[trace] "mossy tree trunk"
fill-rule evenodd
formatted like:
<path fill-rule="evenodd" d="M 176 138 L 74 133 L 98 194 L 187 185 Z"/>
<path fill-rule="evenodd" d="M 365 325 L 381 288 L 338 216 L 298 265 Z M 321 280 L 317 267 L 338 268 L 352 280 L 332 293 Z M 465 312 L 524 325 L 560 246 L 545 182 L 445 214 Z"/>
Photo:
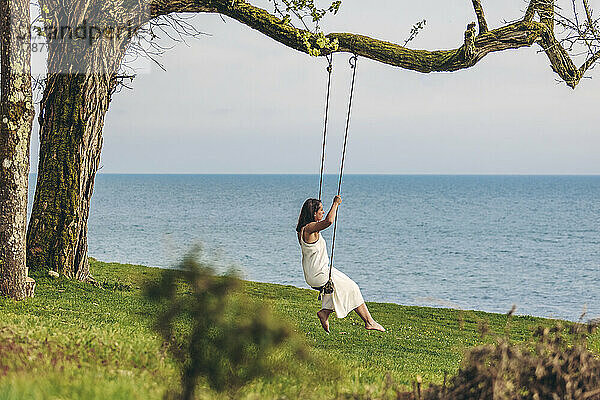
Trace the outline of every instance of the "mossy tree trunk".
<path fill-rule="evenodd" d="M 89 267 L 87 259 L 87 222 L 95 175 L 99 165 L 104 117 L 109 105 L 111 89 L 110 80 L 78 74 L 59 74 L 51 74 L 47 80 L 39 118 L 40 130 L 40 155 L 34 204 L 27 237 L 28 245 L 28 263 L 33 270 L 52 269 L 68 277 L 84 280 L 89 278 Z"/>
<path fill-rule="evenodd" d="M 144 15 L 138 8 L 139 2 L 130 3 L 132 9 L 125 9 L 123 4 L 98 0 L 90 2 L 74 2 L 68 10 L 62 2 L 43 0 L 41 4 L 43 18 L 46 22 L 48 49 L 48 69 L 39 117 L 40 133 L 40 146 L 37 182 L 34 201 L 27 234 L 27 261 L 31 269 L 43 271 L 53 270 L 67 277 L 82 280 L 91 280 L 87 255 L 87 224 L 95 176 L 99 166 L 104 120 L 116 83 L 116 75 L 132 35 L 115 34 L 117 27 L 129 21 L 136 27 L 141 26 Z M 92 41 L 89 37 L 53 37 L 50 32 L 69 27 L 75 31 L 84 21 L 87 27 L 115 28 L 109 37 L 99 37 Z"/>
<path fill-rule="evenodd" d="M 32 101 L 29 37 L 29 0 L 0 0 L 0 90 L 0 294 L 18 299 L 33 295 L 32 289 L 28 290 L 26 281 L 27 275 L 25 238 L 26 230 L 30 138 L 34 113 Z"/>

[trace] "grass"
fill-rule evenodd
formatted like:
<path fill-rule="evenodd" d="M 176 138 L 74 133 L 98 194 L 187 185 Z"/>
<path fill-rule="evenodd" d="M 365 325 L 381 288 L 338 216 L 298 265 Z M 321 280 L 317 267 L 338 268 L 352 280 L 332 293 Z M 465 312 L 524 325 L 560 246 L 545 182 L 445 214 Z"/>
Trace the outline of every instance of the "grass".
<path fill-rule="evenodd" d="M 91 260 L 92 273 L 101 286 L 43 277 L 37 279 L 36 297 L 20 302 L 0 298 L 0 399 L 107 399 L 161 399 L 166 390 L 174 388 L 178 383 L 177 371 L 152 327 L 153 306 L 142 297 L 144 283 L 158 278 L 160 269 Z M 384 303 L 367 303 L 374 317 L 387 328 L 387 333 L 378 333 L 364 330 L 361 320 L 354 314 L 342 320 L 332 318 L 332 333 L 328 335 L 323 331 L 315 315 L 319 307 L 315 291 L 274 284 L 247 282 L 244 289 L 250 296 L 271 303 L 276 312 L 293 323 L 297 331 L 326 363 L 325 371 L 291 369 L 282 371 L 270 378 L 260 379 L 242 389 L 238 396 L 245 399 L 282 398 L 335 398 L 344 393 L 363 393 L 372 391 L 376 394 L 387 374 L 397 383 L 408 388 L 418 375 L 427 383 L 441 383 L 445 372 L 451 375 L 456 372 L 466 349 L 492 339 L 481 337 L 477 324 L 484 323 L 495 333 L 508 333 L 513 341 L 523 341 L 531 337 L 534 328 L 540 325 L 552 325 L 554 321 L 524 316 L 513 316 L 508 324 L 506 315 L 470 311 L 406 306 Z M 590 339 L 590 349 L 598 354 L 600 347 L 600 339 L 597 335 Z M 203 385 L 201 398 L 227 398 L 211 392 Z"/>

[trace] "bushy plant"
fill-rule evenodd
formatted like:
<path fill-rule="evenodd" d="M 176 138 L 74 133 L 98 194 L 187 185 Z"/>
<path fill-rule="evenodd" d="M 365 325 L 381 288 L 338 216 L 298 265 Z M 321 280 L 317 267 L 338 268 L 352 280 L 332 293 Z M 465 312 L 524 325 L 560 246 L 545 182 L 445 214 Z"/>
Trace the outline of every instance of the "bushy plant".
<path fill-rule="evenodd" d="M 388 376 L 381 385 L 359 393 L 344 393 L 337 399 L 352 400 L 506 400 L 600 400 L 600 359 L 587 349 L 587 337 L 596 331 L 596 322 L 585 324 L 570 324 L 566 327 L 559 323 L 551 327 L 539 326 L 534 333 L 533 338 L 526 342 L 515 344 L 510 342 L 507 337 L 496 337 L 494 343 L 477 346 L 468 351 L 457 374 L 441 385 L 432 385 L 423 390 L 419 377 L 413 384 L 412 391 L 402 391 Z M 482 325 L 482 336 L 490 335 L 486 327 Z"/>
<path fill-rule="evenodd" d="M 520 344 L 512 344 L 505 338 L 498 339 L 496 343 L 476 347 L 468 352 L 462 366 L 456 376 L 451 379 L 448 386 L 434 386 L 425 394 L 424 399 L 513 399 L 518 400 L 557 399 L 570 400 L 583 399 L 596 400 L 600 399 L 600 360 L 587 349 L 587 336 L 596 330 L 596 324 L 573 324 L 565 328 L 560 323 L 551 328 L 539 326 L 532 341 Z"/>
<path fill-rule="evenodd" d="M 199 260 L 199 251 L 194 251 L 185 257 L 177 269 L 163 271 L 160 279 L 147 287 L 146 293 L 149 299 L 158 304 L 155 327 L 164 340 L 169 353 L 176 360 L 181 372 L 181 393 L 170 393 L 168 397 L 192 399 L 199 379 L 204 376 L 211 388 L 218 391 L 234 392 L 253 379 L 271 374 L 274 368 L 272 354 L 286 346 L 294 358 L 306 357 L 305 348 L 287 323 L 276 318 L 267 306 L 253 302 L 240 291 L 242 283 L 234 273 L 218 276 L 210 265 Z"/>

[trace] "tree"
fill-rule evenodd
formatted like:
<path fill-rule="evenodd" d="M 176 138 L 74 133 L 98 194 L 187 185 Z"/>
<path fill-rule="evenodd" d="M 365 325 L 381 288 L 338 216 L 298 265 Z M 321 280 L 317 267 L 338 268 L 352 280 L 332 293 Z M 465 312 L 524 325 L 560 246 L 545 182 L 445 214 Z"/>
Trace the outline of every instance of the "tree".
<path fill-rule="evenodd" d="M 128 45 L 135 32 L 147 19 L 144 4 L 128 1 L 105 2 L 101 1 L 93 2 L 44 0 L 39 3 L 48 47 L 47 74 L 39 115 L 40 133 L 40 155 L 36 190 L 33 209 L 27 235 L 27 261 L 32 269 L 51 269 L 70 277 L 85 281 L 90 276 L 87 255 L 87 221 L 95 174 L 99 164 L 104 118 L 118 80 L 117 73 Z"/>
<path fill-rule="evenodd" d="M 84 8 L 79 0 L 61 6 L 58 0 L 42 0 L 43 18 L 57 26 L 74 26 L 95 16 L 98 24 L 111 18 L 115 21 L 132 20 L 133 31 L 140 34 L 143 24 L 149 23 L 152 36 L 152 25 L 178 12 L 218 13 L 238 21 L 293 49 L 315 56 L 322 56 L 337 52 L 348 52 L 405 69 L 427 73 L 437 71 L 455 71 L 472 67 L 488 54 L 538 44 L 549 59 L 552 68 L 569 87 L 575 88 L 588 70 L 600 57 L 600 35 L 587 0 L 581 0 L 585 17 L 580 24 L 576 9 L 574 20 L 555 12 L 555 0 L 530 0 L 522 18 L 495 29 L 489 29 L 480 0 L 472 0 L 477 23 L 468 24 L 461 45 L 453 50 L 418 50 L 357 34 L 320 32 L 318 21 L 328 12 L 336 13 L 341 2 L 335 0 L 328 8 L 320 9 L 310 0 L 272 0 L 276 16 L 243 0 L 155 0 L 143 7 L 137 4 L 111 3 Z M 87 221 L 95 174 L 98 168 L 102 139 L 102 127 L 111 97 L 119 82 L 119 68 L 128 47 L 132 45 L 132 36 L 112 40 L 112 46 L 90 46 L 71 49 L 71 56 L 65 55 L 65 48 L 57 44 L 49 46 L 49 70 L 40 113 L 40 157 L 38 179 L 32 215 L 28 231 L 28 261 L 34 269 L 53 268 L 68 276 L 82 280 L 89 277 L 87 258 Z M 578 68 L 569 53 L 576 54 L 575 45 L 584 47 L 585 60 Z M 555 23 L 565 28 L 561 37 L 555 36 Z M 74 70 L 85 71 L 78 74 L 68 72 Z"/>
<path fill-rule="evenodd" d="M 26 232 L 30 137 L 34 112 L 32 101 L 29 41 L 28 43 L 29 0 L 0 0 L 0 50 L 1 56 L 0 91 L 0 294 L 18 299 L 32 295 L 33 284 L 27 281 L 26 253 L 25 240 Z"/>

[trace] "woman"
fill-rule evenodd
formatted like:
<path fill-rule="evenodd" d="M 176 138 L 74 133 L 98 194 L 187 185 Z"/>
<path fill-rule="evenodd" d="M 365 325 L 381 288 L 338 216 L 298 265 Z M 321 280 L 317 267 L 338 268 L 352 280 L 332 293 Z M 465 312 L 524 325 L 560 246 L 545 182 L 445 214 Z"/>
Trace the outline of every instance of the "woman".
<path fill-rule="evenodd" d="M 329 227 L 334 222 L 338 207 L 342 201 L 340 196 L 335 196 L 332 207 L 324 220 L 324 211 L 321 201 L 316 199 L 307 199 L 304 203 L 301 211 L 296 229 L 302 252 L 302 263 L 306 282 L 315 289 L 319 289 L 328 282 L 329 274 L 329 260 L 325 242 L 319 232 Z M 317 314 L 320 322 L 325 331 L 329 334 L 329 324 L 328 319 L 330 314 L 335 311 L 338 318 L 344 318 L 350 311 L 354 310 L 364 320 L 366 329 L 371 330 L 386 331 L 383 327 L 373 319 L 365 304 L 358 285 L 347 276 L 333 267 L 331 277 L 334 288 L 333 294 L 322 294 L 322 308 Z"/>

